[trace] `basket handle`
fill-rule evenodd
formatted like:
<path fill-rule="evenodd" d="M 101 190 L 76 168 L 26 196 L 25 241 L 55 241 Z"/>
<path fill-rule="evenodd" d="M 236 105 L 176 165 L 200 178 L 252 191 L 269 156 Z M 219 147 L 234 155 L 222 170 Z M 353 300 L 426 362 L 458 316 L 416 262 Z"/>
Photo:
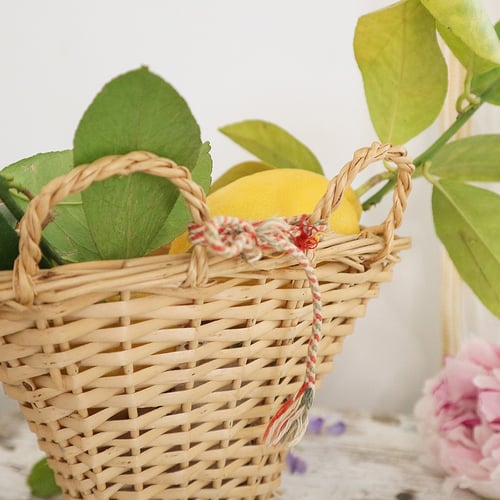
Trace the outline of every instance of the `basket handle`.
<path fill-rule="evenodd" d="M 33 304 L 35 295 L 33 279 L 39 271 L 39 265 L 42 255 L 39 245 L 43 229 L 50 221 L 51 208 L 55 206 L 66 197 L 83 191 L 93 183 L 104 180 L 116 175 L 126 176 L 138 172 L 144 173 L 168 179 L 178 188 L 188 207 L 194 222 L 203 223 L 210 218 L 203 189 L 192 180 L 190 171 L 185 167 L 179 166 L 169 159 L 161 158 L 149 152 L 136 151 L 123 155 L 114 155 L 101 158 L 89 164 L 85 164 L 72 169 L 68 174 L 58 177 L 47 183 L 29 203 L 25 213 L 19 224 L 19 254 L 14 264 L 13 287 L 17 301 L 26 305 Z M 204 278 L 203 270 L 207 271 L 207 261 L 205 249 L 198 246 L 192 255 L 188 271 L 192 283 Z"/>
<path fill-rule="evenodd" d="M 327 219 L 340 203 L 346 188 L 350 186 L 357 175 L 371 164 L 383 160 L 394 164 L 397 169 L 397 177 L 393 192 L 392 206 L 385 220 L 382 224 L 364 229 L 365 231 L 383 235 L 385 245 L 372 261 L 376 262 L 386 257 L 391 251 L 395 229 L 400 226 L 411 188 L 411 176 L 415 169 L 411 159 L 407 155 L 406 149 L 402 147 L 394 147 L 389 144 L 382 144 L 375 142 L 370 147 L 362 148 L 355 152 L 351 161 L 344 165 L 340 171 L 330 182 L 326 192 L 318 203 L 310 218 L 310 222 L 314 223 L 322 219 Z"/>

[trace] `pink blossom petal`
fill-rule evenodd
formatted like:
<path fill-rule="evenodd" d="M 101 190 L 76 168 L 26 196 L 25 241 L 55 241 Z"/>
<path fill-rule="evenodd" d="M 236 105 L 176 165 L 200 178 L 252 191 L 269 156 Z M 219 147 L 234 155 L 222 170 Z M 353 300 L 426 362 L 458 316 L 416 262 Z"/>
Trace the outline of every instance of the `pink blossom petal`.
<path fill-rule="evenodd" d="M 450 483 L 465 488 L 470 488 L 483 495 L 500 500 L 500 344 L 478 339 L 474 339 L 464 344 L 456 357 L 449 357 L 441 371 L 434 377 L 425 382 L 422 397 L 415 407 L 415 415 L 419 422 L 419 428 L 429 452 L 450 478 Z"/>
<path fill-rule="evenodd" d="M 495 377 L 487 375 L 477 375 L 473 381 L 475 386 L 480 389 L 487 390 L 493 390 L 500 391 L 500 378 Z"/>
<path fill-rule="evenodd" d="M 468 360 L 477 365 L 489 370 L 500 367 L 500 345 L 496 343 L 487 341 L 479 338 L 474 338 L 466 342 L 465 342 L 456 357 L 460 359 Z"/>
<path fill-rule="evenodd" d="M 482 391 L 479 395 L 478 399 L 478 403 L 479 411 L 484 417 L 488 422 L 500 422 L 500 392 L 486 391 Z"/>
<path fill-rule="evenodd" d="M 473 433 L 473 439 L 477 444 L 479 448 L 482 448 L 491 438 L 495 436 L 490 426 L 488 425 L 479 425 L 474 428 Z"/>
<path fill-rule="evenodd" d="M 473 382 L 474 377 L 484 373 L 484 370 L 479 366 L 468 361 L 464 361 L 451 358 L 446 361 L 445 377 L 448 387 L 448 395 L 451 401 L 458 401 L 463 398 L 467 398 L 474 397 L 477 393 L 477 388 Z"/>
<path fill-rule="evenodd" d="M 477 444 L 474 438 L 473 429 L 462 425 L 463 426 L 458 426 L 447 432 L 443 435 L 451 442 L 455 442 L 469 448 L 477 447 Z"/>
<path fill-rule="evenodd" d="M 428 396 L 424 396 L 417 402 L 414 409 L 414 413 L 417 419 L 424 421 L 428 424 L 430 423 L 430 418 L 433 413 L 434 409 L 434 403 L 432 398 Z"/>
<path fill-rule="evenodd" d="M 473 479 L 478 480 L 488 479 L 488 472 L 479 465 L 482 456 L 479 450 L 463 446 L 457 443 L 452 443 L 442 439 L 440 440 L 439 459 L 444 468 L 449 474 L 456 475 L 461 475 L 465 473 Z"/>
<path fill-rule="evenodd" d="M 498 460 L 498 464 L 500 467 L 500 433 L 491 436 L 484 444 L 481 449 L 483 456 L 491 456 Z"/>

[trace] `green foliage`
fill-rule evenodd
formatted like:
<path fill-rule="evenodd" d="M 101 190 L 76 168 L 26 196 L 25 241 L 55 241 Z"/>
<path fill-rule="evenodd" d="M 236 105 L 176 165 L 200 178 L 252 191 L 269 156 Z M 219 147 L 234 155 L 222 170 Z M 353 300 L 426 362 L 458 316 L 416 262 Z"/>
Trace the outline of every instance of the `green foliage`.
<path fill-rule="evenodd" d="M 53 471 L 48 465 L 46 458 L 43 458 L 36 463 L 32 468 L 27 480 L 32 495 L 38 497 L 47 497 L 57 495 L 61 493 L 61 490 L 55 481 L 55 477 Z"/>
<path fill-rule="evenodd" d="M 185 230 L 192 218 L 185 203 L 183 198 L 179 196 L 164 223 L 147 249 L 148 253 L 162 246 L 167 242 L 171 241 Z M 211 180 L 212 160 L 210 154 L 210 144 L 206 142 L 202 144 L 196 164 L 191 173 L 193 178 L 207 191 Z"/>
<path fill-rule="evenodd" d="M 423 176 L 434 184 L 433 207 L 436 232 L 449 252 L 463 278 L 490 310 L 499 315 L 498 273 L 500 234 L 493 221 L 498 210 L 498 194 L 468 185 L 463 182 L 500 182 L 500 135 L 481 135 L 449 142 L 483 103 L 500 104 L 500 24 L 492 25 L 479 0 L 403 0 L 359 18 L 354 36 L 354 51 L 363 81 L 368 108 L 373 125 L 380 141 L 403 145 L 429 127 L 442 110 L 448 86 L 448 69 L 437 39 L 437 31 L 468 72 L 459 102 L 456 121 L 440 137 L 415 159 L 416 177 Z M 321 169 L 313 153 L 280 127 L 258 120 L 248 120 L 221 128 L 223 133 L 264 162 L 245 162 L 230 169 L 220 180 L 222 185 L 263 166 Z M 369 208 L 394 188 L 395 174 L 389 170 L 375 175 L 358 189 L 363 193 L 381 181 L 385 184 L 362 205 Z"/>
<path fill-rule="evenodd" d="M 485 73 L 473 76 L 471 84 L 471 90 L 474 94 L 482 96 L 484 101 L 494 105 L 500 105 L 500 67 L 497 67 Z"/>
<path fill-rule="evenodd" d="M 439 177 L 462 181 L 493 182 L 500 182 L 500 135 L 495 134 L 472 136 L 456 140 L 447 144 L 440 149 L 433 158 L 429 168 L 431 174 Z"/>
<path fill-rule="evenodd" d="M 318 160 L 311 150 L 285 130 L 277 125 L 261 120 L 248 120 L 228 125 L 220 128 L 221 132 L 265 163 L 278 168 L 299 168 L 323 174 L 323 169 Z"/>
<path fill-rule="evenodd" d="M 471 89 L 474 94 L 482 96 L 483 100 L 491 104 L 500 105 L 500 66 L 496 66 L 480 74 L 473 75 Z M 495 24 L 495 30 L 499 38 L 500 36 L 500 22 Z"/>
<path fill-rule="evenodd" d="M 361 17 L 358 22 L 354 38 L 354 50 L 363 80 L 368 108 L 373 125 L 381 140 L 401 144 L 410 140 L 430 125 L 441 111 L 447 86 L 446 66 L 436 39 L 436 30 L 468 72 L 463 91 L 457 106 L 458 112 L 456 120 L 440 137 L 415 159 L 416 177 L 423 174 L 434 186 L 432 203 L 436 233 L 445 246 L 462 277 L 489 309 L 500 317 L 499 271 L 500 249 L 500 236 L 495 215 L 499 212 L 498 197 L 494 192 L 468 185 L 462 182 L 500 182 L 500 135 L 482 135 L 449 142 L 458 131 L 484 102 L 500 105 L 500 24 L 493 26 L 479 0 L 404 0 Z M 378 202 L 387 192 L 386 186 L 393 186 L 392 178 L 362 205 L 368 207 Z"/>
<path fill-rule="evenodd" d="M 74 160 L 76 165 L 87 163 L 106 155 L 121 154 L 136 150 L 146 150 L 168 158 L 193 170 L 199 159 L 202 146 L 199 128 L 184 99 L 168 84 L 144 67 L 120 76 L 109 82 L 96 97 L 85 113 L 75 134 L 74 143 Z M 157 234 L 163 234 L 162 245 L 169 242 L 186 228 L 172 222 L 166 223 L 172 212 L 179 194 L 177 188 L 168 181 L 143 174 L 135 174 L 125 177 L 116 177 L 94 184 L 82 194 L 83 209 L 99 257 L 103 259 L 136 257 L 148 253 L 157 242 Z"/>
<path fill-rule="evenodd" d="M 432 205 L 436 232 L 444 245 L 458 272 L 484 304 L 491 312 L 500 317 L 500 227 L 498 223 L 498 215 L 500 211 L 500 196 L 488 190 L 469 185 L 447 180 L 442 180 L 434 184 L 432 200 Z"/>
<path fill-rule="evenodd" d="M 167 83 L 146 68 L 141 68 L 115 78 L 103 88 L 86 111 L 75 134 L 73 151 L 42 153 L 19 161 L 5 168 L 0 177 L 0 198 L 17 221 L 21 218 L 29 201 L 26 194 L 35 195 L 52 179 L 70 172 L 74 166 L 90 162 L 102 156 L 125 153 L 135 150 L 146 150 L 171 159 L 191 170 L 193 178 L 207 191 L 210 185 L 212 164 L 209 144 L 201 142 L 199 128 L 184 99 Z M 144 255 L 169 242 L 184 231 L 191 217 L 177 189 L 169 181 L 143 174 L 133 174 L 95 183 L 83 193 L 70 196 L 53 209 L 55 218 L 44 230 L 41 245 L 47 264 L 114 258 L 124 258 Z M 2 235 L 0 262 L 2 267 L 11 268 L 13 258 L 17 253 L 17 236 L 3 216 L 1 221 Z"/>
<path fill-rule="evenodd" d="M 479 56 L 450 29 L 438 22 L 437 24 L 438 32 L 452 52 L 455 56 L 468 71 L 474 74 L 480 74 L 488 71 L 497 66 L 496 64 Z"/>
<path fill-rule="evenodd" d="M 362 16 L 357 23 L 354 39 L 354 51 L 363 79 L 366 97 L 371 119 L 380 141 L 401 144 L 412 138 L 432 124 L 440 112 L 447 90 L 447 69 L 436 38 L 435 21 L 418 0 L 406 0 L 381 10 Z"/>
<path fill-rule="evenodd" d="M 54 249 L 64 261 L 81 261 L 97 259 L 99 255 L 91 236 L 83 209 L 80 195 L 76 194 L 69 197 L 55 209 L 55 219 L 44 229 L 44 238 L 50 242 Z M 57 152 L 41 153 L 19 161 L 5 168 L 2 172 L 10 175 L 16 180 L 16 184 L 36 195 L 51 180 L 70 172 L 73 167 L 73 154 L 71 150 Z M 23 213 L 29 201 L 25 196 L 17 195 L 16 200 Z"/>
<path fill-rule="evenodd" d="M 420 0 L 442 27 L 441 33 L 447 42 L 446 30 L 453 37 L 459 40 L 480 58 L 491 62 L 495 65 L 500 65 L 500 42 L 493 26 L 481 2 L 477 0 L 455 0 L 452 2 L 449 0 Z M 460 61 L 463 55 L 459 52 L 455 54 Z M 453 50 L 455 46 L 449 46 Z"/>
<path fill-rule="evenodd" d="M 0 270 L 5 270 L 12 269 L 15 260 L 18 254 L 17 250 L 19 238 L 10 221 L 9 212 L 5 213 L 4 206 L 0 204 L 0 233 L 2 236 L 0 239 Z"/>

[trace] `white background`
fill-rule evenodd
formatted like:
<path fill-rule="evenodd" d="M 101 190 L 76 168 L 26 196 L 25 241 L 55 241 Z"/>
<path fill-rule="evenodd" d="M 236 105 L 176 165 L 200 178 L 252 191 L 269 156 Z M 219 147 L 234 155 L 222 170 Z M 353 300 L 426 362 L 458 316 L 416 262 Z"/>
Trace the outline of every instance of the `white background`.
<path fill-rule="evenodd" d="M 39 152 L 72 148 L 72 137 L 82 113 L 102 86 L 120 73 L 145 65 L 171 83 L 186 98 L 201 128 L 203 139 L 211 141 L 215 177 L 234 164 L 250 157 L 217 131 L 218 127 L 243 119 L 258 118 L 274 122 L 288 130 L 314 151 L 330 177 L 351 157 L 354 150 L 377 140 L 368 117 L 360 75 L 353 57 L 352 40 L 358 16 L 390 3 L 386 1 L 276 0 L 233 1 L 229 0 L 131 0 L 84 1 L 48 0 L 43 2 L 19 0 L 0 4 L 0 97 L 1 167 Z M 336 358 L 334 371 L 325 378 L 317 399 L 339 409 L 358 408 L 376 411 L 411 411 L 424 380 L 440 367 L 440 246 L 432 228 L 429 186 L 420 178 L 415 184 L 401 233 L 413 237 L 413 248 L 402 255 L 403 261 L 395 268 L 394 281 L 382 287 L 380 297 L 370 302 L 366 317 L 357 321 L 354 334 L 346 341 L 344 352 Z M 480 334 L 500 335 L 499 322 L 469 298 L 468 327 Z M 492 107 L 482 109 L 473 123 L 476 131 L 500 131 L 499 116 Z M 437 124 L 408 145 L 410 154 L 415 157 L 437 136 Z M 363 216 L 364 224 L 381 222 L 388 207 L 387 200 L 379 207 Z M 500 1 L 485 2 L 494 21 L 500 18 Z M 8 402 L 0 397 L 0 407 Z"/>

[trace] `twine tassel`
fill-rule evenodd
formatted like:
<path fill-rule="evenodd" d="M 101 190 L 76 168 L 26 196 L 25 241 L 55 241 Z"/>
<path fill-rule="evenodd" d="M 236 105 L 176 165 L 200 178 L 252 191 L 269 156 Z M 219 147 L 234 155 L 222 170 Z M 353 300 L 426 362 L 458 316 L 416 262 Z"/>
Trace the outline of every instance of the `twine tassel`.
<path fill-rule="evenodd" d="M 297 443 L 303 436 L 307 428 L 308 412 L 312 405 L 315 391 L 317 354 L 322 331 L 321 295 L 318 281 L 314 268 L 305 252 L 317 246 L 320 232 L 325 229 L 325 224 L 310 225 L 306 215 L 289 218 L 279 218 L 251 223 L 234 217 L 217 216 L 203 225 L 190 225 L 190 237 L 193 244 L 207 245 L 214 253 L 228 257 L 240 255 L 250 262 L 256 261 L 262 257 L 262 252 L 284 252 L 296 259 L 305 272 L 311 289 L 313 310 L 312 332 L 308 345 L 304 382 L 296 394 L 284 402 L 269 422 L 263 437 L 265 443 L 272 446 L 283 445 L 289 447 Z"/>
<path fill-rule="evenodd" d="M 314 398 L 314 387 L 304 383 L 297 394 L 283 403 L 269 423 L 266 429 L 263 437 L 264 441 L 267 445 L 276 446 L 280 444 L 284 444 L 288 447 L 293 446 L 301 440 L 307 428 L 308 420 L 308 413 Z"/>

